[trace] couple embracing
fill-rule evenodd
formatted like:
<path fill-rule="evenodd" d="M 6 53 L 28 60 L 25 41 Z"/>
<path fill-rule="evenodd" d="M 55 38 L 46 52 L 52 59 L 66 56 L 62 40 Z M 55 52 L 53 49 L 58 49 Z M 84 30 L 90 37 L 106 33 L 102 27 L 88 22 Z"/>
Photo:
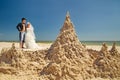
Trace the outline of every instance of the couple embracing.
<path fill-rule="evenodd" d="M 23 18 L 21 19 L 21 23 L 20 23 L 16 26 L 19 32 L 20 48 L 24 48 L 24 46 L 24 42 L 26 47 L 25 48 L 30 49 L 40 49 L 40 48 L 37 44 L 35 40 L 34 28 L 33 27 L 31 23 L 29 22 L 28 21 L 26 25 L 26 20 L 27 19 Z"/>

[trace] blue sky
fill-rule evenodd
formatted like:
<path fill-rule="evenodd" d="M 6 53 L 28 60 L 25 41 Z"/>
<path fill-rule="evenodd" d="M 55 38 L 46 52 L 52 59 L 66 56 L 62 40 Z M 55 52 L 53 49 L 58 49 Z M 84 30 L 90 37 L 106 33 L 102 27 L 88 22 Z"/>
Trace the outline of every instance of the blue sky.
<path fill-rule="evenodd" d="M 20 22 L 22 17 L 28 18 L 27 19 L 27 21 L 30 21 L 34 27 L 37 40 L 55 40 L 57 36 L 59 33 L 59 31 L 63 24 L 65 19 L 66 12 L 69 11 L 70 13 L 71 19 L 75 26 L 76 32 L 80 40 L 120 40 L 120 0 L 0 0 L 0 40 L 18 40 L 18 32 L 16 28 L 16 25 Z"/>

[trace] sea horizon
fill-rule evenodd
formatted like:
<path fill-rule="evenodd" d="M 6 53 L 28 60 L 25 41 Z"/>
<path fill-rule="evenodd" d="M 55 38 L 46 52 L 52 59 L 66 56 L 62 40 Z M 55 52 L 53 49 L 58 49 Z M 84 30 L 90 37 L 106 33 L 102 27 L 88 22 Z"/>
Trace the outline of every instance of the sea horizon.
<path fill-rule="evenodd" d="M 95 40 L 97 41 L 93 40 L 83 40 L 79 41 L 83 44 L 88 45 L 103 45 L 101 44 L 105 43 L 109 46 L 112 46 L 114 42 L 115 42 L 117 46 L 120 46 L 120 40 L 115 41 L 113 40 L 109 41 L 105 40 Z M 52 43 L 56 40 L 38 40 L 35 42 L 40 43 Z M 20 42 L 17 40 L 1 40 L 0 42 Z"/>

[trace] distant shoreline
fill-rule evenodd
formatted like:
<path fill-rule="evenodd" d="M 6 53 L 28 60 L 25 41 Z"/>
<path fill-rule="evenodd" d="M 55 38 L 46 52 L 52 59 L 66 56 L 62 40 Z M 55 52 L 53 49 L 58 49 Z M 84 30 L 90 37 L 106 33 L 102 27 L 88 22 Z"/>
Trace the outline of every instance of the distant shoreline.
<path fill-rule="evenodd" d="M 116 43 L 116 46 L 120 46 L 120 41 L 82 41 L 80 42 L 87 45 L 103 45 L 101 44 L 105 43 L 109 46 L 112 46 L 114 42 Z"/>
<path fill-rule="evenodd" d="M 82 44 L 89 45 L 103 45 L 101 44 L 105 43 L 109 46 L 110 46 L 115 42 L 116 42 L 116 46 L 120 46 L 120 41 L 81 41 Z M 55 41 L 35 41 L 38 43 L 49 43 L 47 44 L 52 43 Z M 1 42 L 20 42 L 18 41 L 0 41 Z"/>

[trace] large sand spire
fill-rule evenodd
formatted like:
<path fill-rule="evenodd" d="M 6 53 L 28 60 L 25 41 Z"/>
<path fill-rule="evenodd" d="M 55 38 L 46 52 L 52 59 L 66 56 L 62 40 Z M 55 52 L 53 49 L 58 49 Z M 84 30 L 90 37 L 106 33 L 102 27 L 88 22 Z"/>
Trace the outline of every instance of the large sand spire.
<path fill-rule="evenodd" d="M 53 76 L 55 80 L 63 80 L 65 79 L 72 80 L 76 79 L 75 80 L 83 79 L 88 77 L 90 77 L 86 75 L 90 74 L 86 72 L 86 69 L 91 69 L 87 66 L 91 66 L 92 64 L 92 62 L 90 58 L 86 48 L 82 46 L 82 45 L 77 36 L 73 25 L 70 19 L 70 16 L 68 12 L 67 13 L 63 26 L 60 31 L 60 33 L 57 38 L 55 42 L 51 45 L 50 49 L 49 49 L 46 57 L 51 61 L 43 70 L 41 73 L 42 74 L 49 74 L 48 76 L 52 75 L 52 78 Z M 80 71 L 83 70 L 83 72 Z"/>
<path fill-rule="evenodd" d="M 63 26 L 60 31 L 60 33 L 57 38 L 56 40 L 52 45 L 49 50 L 47 55 L 49 59 L 54 60 L 56 60 L 57 59 L 58 61 L 58 56 L 55 55 L 62 55 L 64 53 L 65 54 L 69 54 L 69 56 L 73 54 L 75 55 L 79 55 L 83 56 L 85 54 L 79 54 L 86 50 L 82 45 L 77 36 L 72 22 L 71 23 L 69 12 L 67 12 L 65 20 Z"/>

